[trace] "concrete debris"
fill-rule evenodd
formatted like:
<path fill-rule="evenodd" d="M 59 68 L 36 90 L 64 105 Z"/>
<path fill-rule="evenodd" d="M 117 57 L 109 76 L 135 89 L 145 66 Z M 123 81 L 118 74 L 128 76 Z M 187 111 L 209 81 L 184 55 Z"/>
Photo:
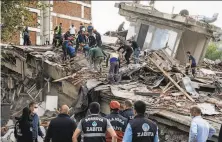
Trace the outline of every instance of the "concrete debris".
<path fill-rule="evenodd" d="M 154 40 L 153 45 L 148 45 L 147 41 L 137 41 L 142 51 L 137 64 L 131 64 L 125 65 L 123 55 L 120 56 L 121 65 L 119 71 L 121 77 L 121 81 L 115 84 L 108 84 L 107 78 L 108 70 L 104 61 L 102 63 L 102 68 L 101 72 L 94 71 L 91 67 L 92 66 L 83 54 L 78 51 L 76 57 L 65 60 L 62 60 L 62 49 L 56 49 L 50 46 L 29 46 L 25 47 L 21 46 L 1 45 L 1 57 L 2 61 L 1 76 L 1 103 L 5 105 L 7 112 L 4 111 L 5 118 L 1 125 L 6 125 L 10 117 L 20 116 L 22 109 L 28 105 L 31 101 L 35 101 L 39 103 L 39 115 L 43 126 L 47 126 L 50 120 L 57 116 L 58 107 L 65 103 L 66 104 L 73 107 L 73 114 L 80 112 L 88 107 L 89 100 L 99 100 L 101 105 L 102 112 L 107 113 L 109 109 L 107 103 L 114 99 L 122 102 L 127 99 L 134 101 L 141 100 L 147 103 L 147 112 L 150 118 L 154 119 L 159 123 L 174 127 L 184 131 L 189 132 L 190 118 L 188 117 L 190 106 L 198 104 L 202 109 L 204 116 L 213 115 L 213 121 L 209 121 L 216 125 L 220 121 L 222 105 L 221 97 L 222 91 L 222 62 L 205 59 L 199 70 L 198 68 L 195 76 L 186 75 L 186 71 L 183 65 L 186 61 L 181 45 L 185 44 L 188 48 L 187 42 L 182 43 L 185 37 L 194 37 L 190 35 L 200 34 L 205 36 L 197 36 L 200 40 L 194 42 L 192 38 L 190 43 L 202 48 L 202 41 L 207 44 L 206 37 L 210 37 L 209 32 L 206 32 L 209 26 L 204 24 L 199 27 L 200 22 L 193 22 L 181 16 L 172 17 L 156 10 L 152 11 L 149 7 L 144 7 L 138 4 L 134 5 L 127 3 L 120 3 L 120 14 L 126 16 L 131 20 L 141 21 L 140 19 L 150 22 L 155 21 L 165 27 L 169 24 L 171 28 L 181 29 L 180 33 L 175 33 L 177 36 L 172 31 L 160 29 L 150 25 L 150 28 L 158 33 L 151 33 L 147 31 L 150 40 Z M 102 36 L 103 43 L 102 48 L 107 54 L 115 51 L 119 48 L 121 43 L 130 44 L 125 38 L 130 39 L 141 36 L 132 32 L 140 31 L 135 25 L 132 29 L 118 32 L 108 32 Z M 160 132 L 161 138 L 166 141 L 171 141 L 172 133 Z M 163 32 L 169 35 L 163 38 L 170 40 L 169 42 L 156 46 L 161 40 L 155 37 L 161 37 Z M 178 132 L 181 137 L 174 137 L 175 141 L 182 141 L 186 134 Z M 195 46 L 195 54 L 199 55 L 197 61 L 201 61 L 201 55 Z M 208 31 L 212 31 L 217 28 L 213 26 Z M 138 24 L 145 29 L 144 24 Z M 174 43 L 171 38 L 171 37 L 175 37 Z M 145 43 L 147 48 L 142 49 Z M 132 35 L 127 37 L 127 32 Z M 135 59 L 132 56 L 131 62 Z M 184 31 L 182 29 L 190 29 Z M 197 28 L 194 31 L 193 27 Z M 189 69 L 188 73 L 192 72 Z"/>
<path fill-rule="evenodd" d="M 211 115 L 219 114 L 219 112 L 216 112 L 215 107 L 215 105 L 207 103 L 204 103 L 196 105 L 199 106 L 201 110 L 202 114 Z"/>

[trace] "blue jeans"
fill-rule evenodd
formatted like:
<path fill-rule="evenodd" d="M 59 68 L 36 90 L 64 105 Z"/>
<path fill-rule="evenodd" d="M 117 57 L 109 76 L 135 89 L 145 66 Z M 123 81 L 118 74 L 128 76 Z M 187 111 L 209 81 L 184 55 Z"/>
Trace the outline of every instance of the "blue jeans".
<path fill-rule="evenodd" d="M 86 58 L 88 56 L 89 48 L 88 44 L 87 46 L 86 44 L 83 48 L 83 50 Z"/>
<path fill-rule="evenodd" d="M 138 60 L 140 52 L 140 48 L 139 50 L 138 48 L 134 50 L 134 62 L 135 64 L 139 63 L 139 60 Z"/>

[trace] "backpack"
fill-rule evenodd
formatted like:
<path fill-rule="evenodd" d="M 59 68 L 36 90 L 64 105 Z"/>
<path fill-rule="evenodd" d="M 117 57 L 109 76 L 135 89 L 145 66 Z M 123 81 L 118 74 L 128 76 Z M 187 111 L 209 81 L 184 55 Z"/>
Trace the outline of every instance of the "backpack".
<path fill-rule="evenodd" d="M 15 123 L 14 134 L 14 135 L 17 140 L 19 136 L 20 138 L 22 135 L 21 130 L 19 124 L 20 120 L 19 120 Z"/>

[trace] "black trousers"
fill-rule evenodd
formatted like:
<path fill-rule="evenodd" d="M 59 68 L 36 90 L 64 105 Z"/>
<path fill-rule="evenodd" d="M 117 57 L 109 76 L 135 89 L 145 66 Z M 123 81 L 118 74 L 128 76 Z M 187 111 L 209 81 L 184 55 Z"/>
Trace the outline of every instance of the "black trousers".
<path fill-rule="evenodd" d="M 193 76 L 195 76 L 196 70 L 196 65 L 191 65 L 191 71 Z M 187 66 L 185 70 L 187 76 L 189 74 L 189 70 L 190 66 Z"/>
<path fill-rule="evenodd" d="M 29 45 L 29 37 L 30 36 L 26 35 L 25 34 L 24 39 L 23 45 Z"/>
<path fill-rule="evenodd" d="M 125 57 L 125 58 L 127 62 L 127 64 L 130 64 L 130 59 L 132 52 L 126 52 Z"/>

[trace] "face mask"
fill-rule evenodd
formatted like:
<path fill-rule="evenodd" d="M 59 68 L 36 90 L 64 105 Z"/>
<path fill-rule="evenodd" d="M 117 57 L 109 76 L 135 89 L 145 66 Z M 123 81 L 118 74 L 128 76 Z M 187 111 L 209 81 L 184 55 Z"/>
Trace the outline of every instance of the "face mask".
<path fill-rule="evenodd" d="M 194 115 L 193 117 L 190 113 L 190 116 L 193 120 L 194 117 Z"/>

